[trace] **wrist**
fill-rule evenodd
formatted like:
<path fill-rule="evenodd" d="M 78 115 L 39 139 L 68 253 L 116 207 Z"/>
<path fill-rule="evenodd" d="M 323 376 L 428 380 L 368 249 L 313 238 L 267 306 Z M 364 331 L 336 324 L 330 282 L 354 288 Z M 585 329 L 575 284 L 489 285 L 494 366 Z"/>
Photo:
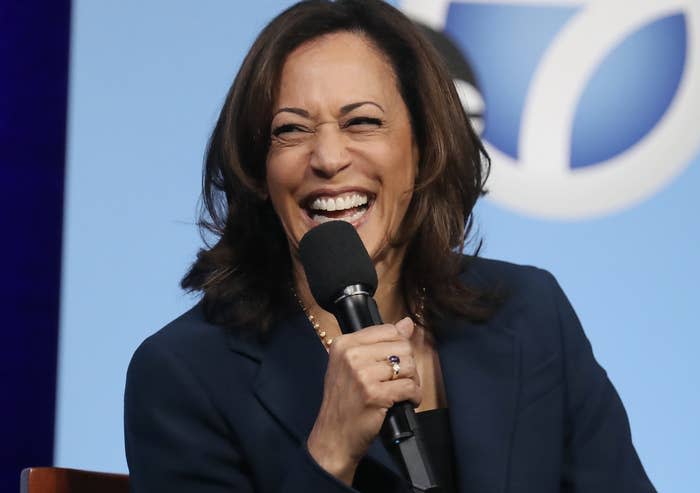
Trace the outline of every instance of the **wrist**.
<path fill-rule="evenodd" d="M 321 468 L 347 485 L 351 487 L 357 464 L 349 455 L 344 453 L 336 447 L 327 447 L 321 442 L 315 439 L 312 434 L 307 441 L 307 450 L 311 456 Z"/>

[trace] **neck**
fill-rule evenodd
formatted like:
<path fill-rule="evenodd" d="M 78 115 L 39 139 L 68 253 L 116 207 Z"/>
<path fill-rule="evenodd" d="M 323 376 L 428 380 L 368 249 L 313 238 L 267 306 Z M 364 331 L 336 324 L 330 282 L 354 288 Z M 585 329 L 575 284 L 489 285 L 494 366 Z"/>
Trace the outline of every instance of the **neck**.
<path fill-rule="evenodd" d="M 394 251 L 374 264 L 377 271 L 378 285 L 374 297 L 383 320 L 388 323 L 395 323 L 407 314 L 407 309 L 400 286 L 400 279 L 401 261 L 403 257 L 403 251 Z M 298 258 L 293 257 L 294 285 L 297 294 L 306 307 L 314 316 L 325 330 L 340 334 L 339 326 L 334 316 L 320 307 L 312 296 L 303 268 Z"/>
<path fill-rule="evenodd" d="M 396 258 L 386 258 L 382 261 L 377 262 L 375 265 L 379 282 L 374 298 L 379 308 L 383 320 L 388 323 L 395 323 L 407 314 L 407 309 L 400 284 L 401 280 L 400 274 L 403 257 L 403 249 L 399 251 L 394 250 L 387 255 Z"/>

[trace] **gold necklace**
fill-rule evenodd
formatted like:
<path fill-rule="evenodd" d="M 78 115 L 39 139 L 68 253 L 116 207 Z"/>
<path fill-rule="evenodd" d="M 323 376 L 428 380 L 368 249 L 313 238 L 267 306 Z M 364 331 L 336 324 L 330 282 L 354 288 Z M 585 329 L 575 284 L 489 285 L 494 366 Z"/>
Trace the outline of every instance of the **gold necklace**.
<path fill-rule="evenodd" d="M 297 302 L 314 329 L 327 351 L 333 342 L 333 338 L 328 336 L 327 333 L 316 320 L 314 316 L 306 306 L 298 295 L 295 289 L 292 286 L 291 290 Z M 416 321 L 418 325 L 425 326 L 424 314 L 425 300 L 425 291 L 423 288 L 423 295 L 420 300 L 419 308 L 416 314 Z"/>
<path fill-rule="evenodd" d="M 305 305 L 301 299 L 297 294 L 295 289 L 292 288 L 292 292 L 294 296 L 301 308 L 307 318 L 313 327 L 327 351 L 333 342 L 333 338 L 328 336 L 326 331 L 322 329 L 320 325 L 316 320 L 314 316 L 310 311 Z"/>

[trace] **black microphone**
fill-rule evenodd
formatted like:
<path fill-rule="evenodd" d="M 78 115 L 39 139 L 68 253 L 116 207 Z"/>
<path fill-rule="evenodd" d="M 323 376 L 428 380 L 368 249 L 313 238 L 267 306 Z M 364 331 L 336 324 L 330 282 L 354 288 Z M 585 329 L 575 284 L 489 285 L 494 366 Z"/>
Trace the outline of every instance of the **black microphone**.
<path fill-rule="evenodd" d="M 359 236 L 352 225 L 344 221 L 329 221 L 312 229 L 304 235 L 299 244 L 300 256 L 312 295 L 321 308 L 332 313 L 336 318 L 343 333 L 351 333 L 366 327 L 383 323 L 373 296 L 377 287 L 377 277 L 375 268 Z M 435 492 L 439 491 L 422 442 L 412 404 L 408 401 L 395 404 L 389 409 L 381 431 L 382 440 L 392 453 L 399 456 L 414 490 L 418 492 Z"/>

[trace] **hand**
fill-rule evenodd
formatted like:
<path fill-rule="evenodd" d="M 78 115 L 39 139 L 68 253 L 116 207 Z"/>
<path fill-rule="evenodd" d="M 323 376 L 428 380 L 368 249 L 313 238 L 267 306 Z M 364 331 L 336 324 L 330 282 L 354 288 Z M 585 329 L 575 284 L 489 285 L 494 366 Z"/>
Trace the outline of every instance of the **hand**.
<path fill-rule="evenodd" d="M 414 329 L 413 321 L 408 316 L 395 324 L 386 324 L 369 327 L 355 333 L 336 337 L 329 349 L 329 361 L 324 383 L 324 394 L 320 410 L 307 442 L 308 449 L 313 458 L 328 472 L 350 486 L 357 465 L 380 430 L 388 409 L 395 403 L 409 400 L 417 407 L 422 399 L 419 377 L 411 345 L 409 341 Z M 392 354 L 400 357 L 400 374 L 393 379 L 393 369 L 386 358 Z"/>

